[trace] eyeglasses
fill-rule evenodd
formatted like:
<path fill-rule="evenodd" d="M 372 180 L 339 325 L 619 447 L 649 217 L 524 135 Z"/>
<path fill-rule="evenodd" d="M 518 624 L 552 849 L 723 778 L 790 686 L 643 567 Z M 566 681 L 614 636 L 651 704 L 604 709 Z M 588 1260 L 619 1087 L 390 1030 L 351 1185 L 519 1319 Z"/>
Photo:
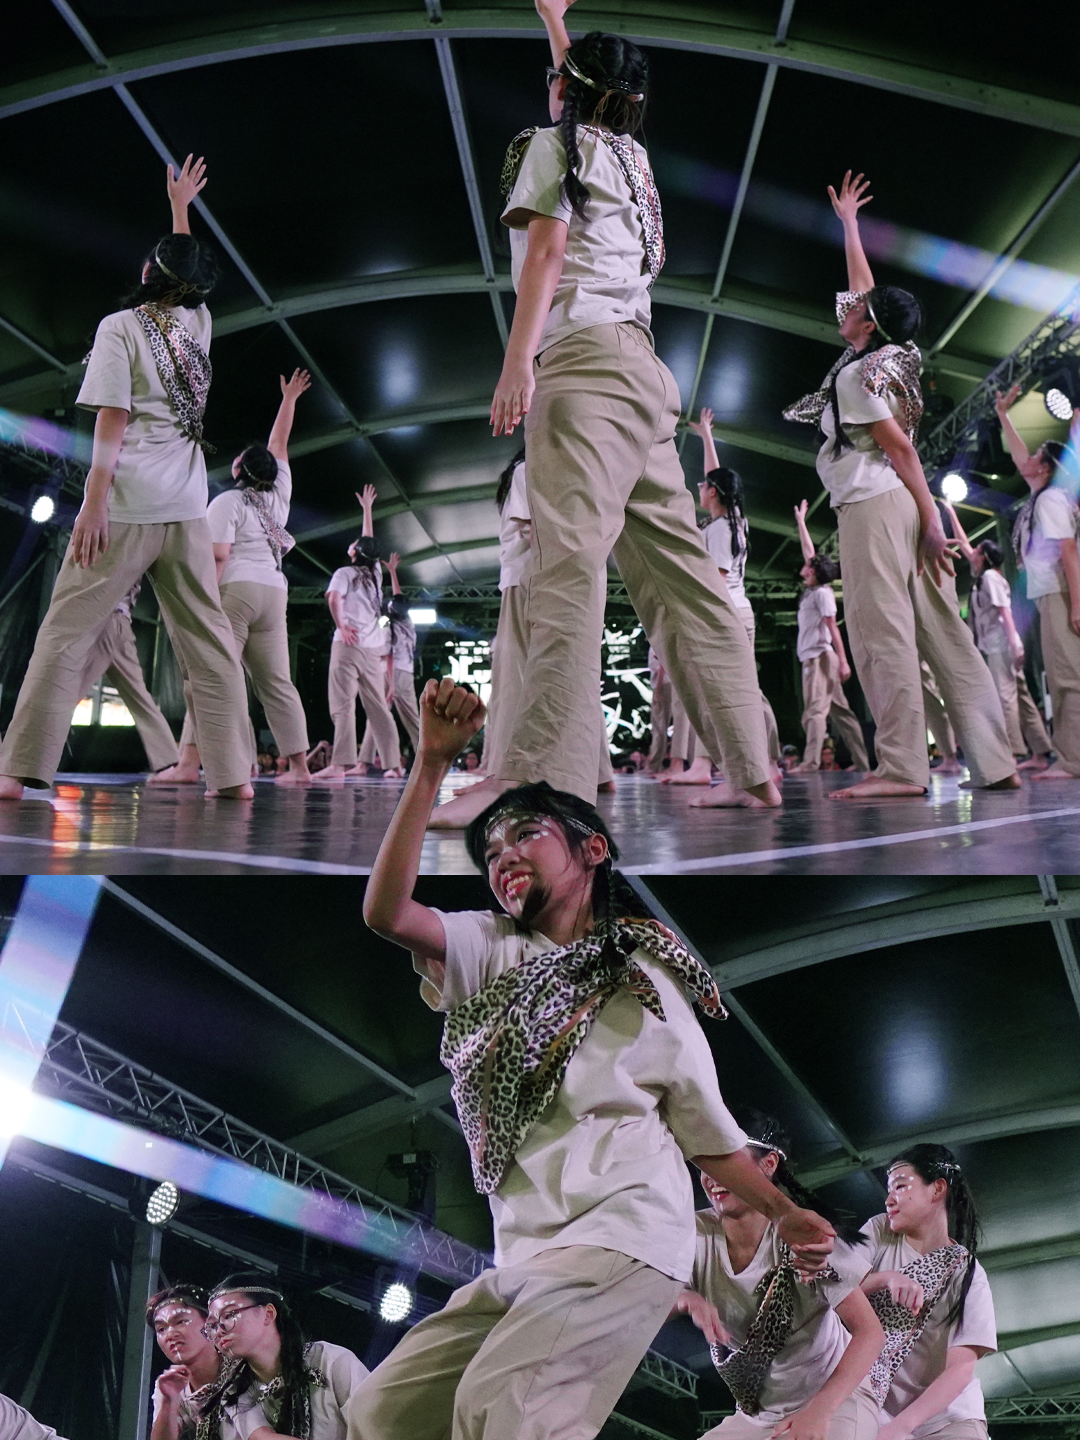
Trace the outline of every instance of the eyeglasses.
<path fill-rule="evenodd" d="M 555 81 L 566 78 L 560 70 L 549 66 L 545 72 L 547 88 L 549 88 Z"/>
<path fill-rule="evenodd" d="M 256 1302 L 245 1306 L 238 1307 L 226 1312 L 222 1313 L 217 1321 L 207 1321 L 201 1328 L 202 1335 L 209 1340 L 213 1340 L 220 1330 L 231 1330 L 238 1316 L 245 1311 L 254 1308 L 260 1308 L 260 1303 Z"/>

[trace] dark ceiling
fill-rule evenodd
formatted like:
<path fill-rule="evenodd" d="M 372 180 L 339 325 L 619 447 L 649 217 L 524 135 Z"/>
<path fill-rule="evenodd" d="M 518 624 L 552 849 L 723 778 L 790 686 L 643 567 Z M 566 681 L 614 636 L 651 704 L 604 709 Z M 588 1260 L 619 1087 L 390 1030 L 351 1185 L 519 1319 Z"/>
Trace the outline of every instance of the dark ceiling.
<path fill-rule="evenodd" d="M 294 439 L 293 582 L 316 584 L 337 564 L 357 522 L 354 492 L 369 480 L 380 488 L 379 542 L 406 556 L 405 580 L 434 587 L 491 579 L 496 561 L 493 482 L 516 442 L 492 440 L 484 422 L 512 304 L 496 183 L 506 142 L 524 125 L 544 122 L 545 41 L 527 0 L 496 0 L 481 11 L 461 3 L 196 4 L 186 0 L 25 0 L 9 20 L 0 61 L 0 407 L 86 426 L 69 410 L 97 319 L 117 305 L 167 218 L 160 155 L 206 154 L 210 179 L 204 197 L 227 255 L 218 293 L 208 429 L 223 459 L 272 423 L 278 373 L 308 363 L 319 379 L 301 403 Z M 976 0 L 877 9 L 849 0 L 795 0 L 783 45 L 776 4 L 581 3 L 570 15 L 576 29 L 620 28 L 648 46 L 654 79 L 646 132 L 666 210 L 669 259 L 653 297 L 657 346 L 689 400 L 715 408 L 724 459 L 745 473 L 757 542 L 749 568 L 760 575 L 800 498 L 819 495 L 810 430 L 783 422 L 780 407 L 816 384 L 836 353 L 830 303 L 844 270 L 824 187 L 851 166 L 873 177 L 876 276 L 913 287 L 927 308 L 926 340 L 943 392 L 959 398 L 1033 327 L 1042 311 L 989 295 L 949 334 L 994 257 L 1028 230 L 1022 262 L 1080 272 L 1080 185 L 1066 191 L 1039 224 L 1030 225 L 1080 157 L 1074 62 L 1053 6 L 1025 11 L 1022 25 L 993 23 Z M 732 208 L 770 63 L 777 68 L 743 211 L 731 230 Z M 1052 428 L 1035 397 L 1019 413 L 1032 439 Z M 692 436 L 683 455 L 689 479 L 699 469 L 701 448 Z M 718 267 L 728 238 L 734 242 L 717 292 Z M 464 124 L 451 124 L 455 94 Z"/>

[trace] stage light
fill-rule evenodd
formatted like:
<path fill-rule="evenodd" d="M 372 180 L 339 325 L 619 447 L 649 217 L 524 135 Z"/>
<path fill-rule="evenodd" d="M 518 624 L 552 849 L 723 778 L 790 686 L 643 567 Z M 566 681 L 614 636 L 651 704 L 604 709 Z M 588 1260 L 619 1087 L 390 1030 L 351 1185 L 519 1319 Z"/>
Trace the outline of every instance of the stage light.
<path fill-rule="evenodd" d="M 434 626 L 438 620 L 438 616 L 435 608 L 409 608 L 409 617 L 415 626 Z"/>
<path fill-rule="evenodd" d="M 1044 396 L 1045 405 L 1052 417 L 1058 420 L 1067 422 L 1071 420 L 1073 412 L 1073 404 L 1067 395 L 1060 389 L 1056 387 L 1049 387 Z"/>
<path fill-rule="evenodd" d="M 396 1282 L 388 1286 L 381 1299 L 379 1309 L 380 1317 L 388 1323 L 395 1324 L 405 1320 L 413 1309 L 414 1299 L 411 1290 L 404 1283 Z"/>
<path fill-rule="evenodd" d="M 56 507 L 54 498 L 50 495 L 40 495 L 34 502 L 30 514 L 31 520 L 37 524 L 44 524 L 52 518 L 55 513 Z"/>
<path fill-rule="evenodd" d="M 940 489 L 943 498 L 951 504 L 958 504 L 965 500 L 968 494 L 968 485 L 963 476 L 955 472 L 951 472 L 942 479 Z"/>
<path fill-rule="evenodd" d="M 26 1123 L 33 1097 L 30 1088 L 0 1074 L 0 1139 L 9 1140 L 21 1132 Z"/>
<path fill-rule="evenodd" d="M 180 1196 L 178 1188 L 170 1181 L 164 1181 L 156 1187 L 150 1195 L 146 1205 L 145 1218 L 152 1226 L 162 1226 L 172 1219 L 178 1209 Z"/>

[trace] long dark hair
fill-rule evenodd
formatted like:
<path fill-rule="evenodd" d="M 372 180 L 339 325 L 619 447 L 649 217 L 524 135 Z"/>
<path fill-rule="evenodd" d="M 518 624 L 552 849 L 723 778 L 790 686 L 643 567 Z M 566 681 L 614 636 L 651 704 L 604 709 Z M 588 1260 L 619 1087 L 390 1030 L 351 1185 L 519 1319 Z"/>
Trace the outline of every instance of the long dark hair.
<path fill-rule="evenodd" d="M 992 569 L 1000 569 L 1003 561 L 1003 552 L 1001 548 L 995 541 L 988 539 L 983 539 L 976 548 L 984 558 L 984 568 L 974 580 L 975 588 L 981 590 L 987 568 Z"/>
<path fill-rule="evenodd" d="M 523 444 L 515 454 L 500 474 L 495 499 L 498 510 L 501 515 L 509 495 L 514 473 L 518 465 L 524 462 L 526 452 Z"/>
<path fill-rule="evenodd" d="M 719 501 L 726 507 L 726 516 L 730 529 L 733 560 L 745 549 L 748 556 L 749 542 L 745 535 L 746 523 L 743 502 L 743 486 L 741 478 L 737 472 L 727 467 L 720 467 L 706 473 L 706 482 L 714 489 Z"/>
<path fill-rule="evenodd" d="M 840 572 L 839 564 L 830 557 L 815 553 L 810 559 L 804 562 L 813 571 L 817 586 L 829 585 L 839 578 Z"/>
<path fill-rule="evenodd" d="M 866 1243 L 866 1238 L 855 1224 L 851 1214 L 831 1206 L 816 1193 L 801 1185 L 790 1168 L 789 1159 L 792 1152 L 792 1143 L 790 1135 L 776 1118 L 752 1106 L 737 1105 L 732 1107 L 731 1112 L 737 1123 L 748 1134 L 748 1146 L 762 1154 L 777 1153 L 778 1164 L 773 1176 L 774 1183 L 783 1189 L 799 1207 L 815 1211 L 832 1225 L 840 1238 L 849 1245 Z"/>
<path fill-rule="evenodd" d="M 278 461 L 265 444 L 257 441 L 248 444 L 240 455 L 240 467 L 237 479 L 242 487 L 264 492 L 272 490 L 277 479 L 279 471 Z"/>
<path fill-rule="evenodd" d="M 128 294 L 121 303 L 125 309 L 151 303 L 177 306 L 198 307 L 212 290 L 220 274 L 220 267 L 213 248 L 187 234 L 169 234 L 160 240 L 145 261 L 150 267 L 146 280 Z"/>
<path fill-rule="evenodd" d="M 923 310 L 918 298 L 900 287 L 885 285 L 873 287 L 867 294 L 868 318 L 875 320 L 875 328 L 870 337 L 868 345 L 858 352 L 851 363 L 862 363 L 872 352 L 889 344 L 902 346 L 916 337 L 923 323 Z M 837 375 L 830 384 L 830 402 L 836 436 L 830 458 L 838 460 L 843 449 L 853 447 L 841 423 L 837 393 Z"/>
<path fill-rule="evenodd" d="M 946 1213 L 950 1237 L 965 1247 L 969 1254 L 959 1295 L 946 1318 L 946 1324 L 962 1323 L 966 1299 L 973 1280 L 981 1227 L 973 1195 L 953 1152 L 941 1144 L 920 1143 L 901 1152 L 889 1163 L 888 1171 L 901 1164 L 910 1166 L 928 1186 L 939 1179 L 946 1183 Z"/>
<path fill-rule="evenodd" d="M 267 1283 L 266 1278 L 253 1270 L 230 1275 L 214 1288 L 209 1297 L 211 1302 L 222 1294 L 237 1292 L 244 1294 L 254 1304 L 273 1304 L 276 1314 L 275 1323 L 281 1342 L 279 1369 L 283 1387 L 279 1417 L 275 1429 L 280 1433 L 308 1440 L 311 1427 L 310 1400 L 310 1377 L 305 1361 L 305 1342 L 303 1334 L 282 1291 Z M 242 1360 L 237 1367 L 220 1380 L 210 1392 L 202 1408 L 202 1416 L 197 1433 L 200 1440 L 219 1440 L 221 1410 L 235 1406 L 240 1397 L 257 1379 L 248 1362 Z"/>
<path fill-rule="evenodd" d="M 582 218 L 591 193 L 578 176 L 580 161 L 576 128 L 582 124 L 602 124 L 616 135 L 635 134 L 641 125 L 648 82 L 648 63 L 642 51 L 631 42 L 618 35 L 595 31 L 585 35 L 570 46 L 559 72 L 567 81 L 559 129 L 567 157 L 567 170 L 563 183 L 564 193 L 576 215 Z"/>

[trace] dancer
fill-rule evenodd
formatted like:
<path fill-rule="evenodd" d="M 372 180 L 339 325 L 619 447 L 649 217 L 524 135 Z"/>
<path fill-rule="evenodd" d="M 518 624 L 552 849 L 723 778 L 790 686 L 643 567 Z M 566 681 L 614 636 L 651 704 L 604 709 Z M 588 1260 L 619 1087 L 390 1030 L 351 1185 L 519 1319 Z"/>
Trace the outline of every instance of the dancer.
<path fill-rule="evenodd" d="M 655 648 L 650 644 L 647 659 L 651 694 L 650 723 L 651 741 L 645 768 L 650 775 L 657 775 L 662 771 L 668 743 L 668 733 L 672 718 L 672 707 L 673 693 L 670 678 Z"/>
<path fill-rule="evenodd" d="M 288 588 L 281 561 L 295 543 L 286 530 L 293 487 L 287 451 L 298 397 L 311 385 L 309 373 L 297 368 L 289 380 L 279 376 L 282 398 L 267 444 L 250 443 L 231 465 L 236 487 L 216 496 L 207 511 L 223 608 L 230 621 L 240 659 L 262 706 L 281 755 L 287 757 L 288 770 L 276 777 L 276 784 L 305 785 L 312 781 L 307 763 L 308 735 L 303 705 L 291 678 L 286 615 Z M 200 761 L 196 726 L 189 706 L 181 739 L 182 763 L 166 779 L 176 784 L 198 780 Z"/>
<path fill-rule="evenodd" d="M 710 1014 L 721 1012 L 714 979 L 667 931 L 624 919 L 611 862 L 617 853 L 598 813 L 578 797 L 538 783 L 506 792 L 468 828 L 467 849 L 486 875 L 503 913 L 436 911 L 412 899 L 428 816 L 447 770 L 484 720 L 479 699 L 446 680 L 428 683 L 421 698 L 421 741 L 416 763 L 379 851 L 365 895 L 364 918 L 377 933 L 411 951 L 426 1002 L 447 1015 L 442 1055 L 455 1077 L 454 1098 L 471 1149 L 475 1186 L 489 1196 L 495 1228 L 495 1265 L 409 1332 L 353 1399 L 349 1417 L 352 1440 L 437 1440 L 450 1434 L 484 1440 L 592 1437 L 601 1427 L 690 1275 L 694 1252 L 692 1193 L 684 1156 L 777 1222 L 782 1238 L 820 1263 L 834 1233 L 829 1223 L 782 1195 L 743 1149 L 746 1138 L 721 1101 L 712 1054 L 692 1012 L 691 996 Z"/>
<path fill-rule="evenodd" d="M 995 406 L 1009 453 L 1031 492 L 1015 518 L 1012 540 L 1018 566 L 1025 571 L 1027 597 L 1035 602 L 1039 612 L 1043 661 L 1051 696 L 1056 763 L 1035 774 L 1035 780 L 1068 780 L 1080 778 L 1080 559 L 1078 555 L 1075 495 L 1076 452 L 1057 441 L 1047 441 L 1032 455 L 1016 430 L 1008 414 L 1021 393 L 1018 385 L 1004 395 L 998 393 Z M 1067 485 L 1063 464 L 1067 457 L 1072 470 L 1072 486 Z"/>
<path fill-rule="evenodd" d="M 976 1258 L 979 1223 L 974 1200 L 957 1158 L 943 1145 L 917 1144 L 897 1157 L 889 1167 L 886 1213 L 872 1218 L 862 1227 L 871 1244 L 872 1266 L 861 1285 L 885 1328 L 885 1346 L 870 1372 L 870 1383 L 884 1411 L 877 1440 L 987 1440 L 983 1395 L 974 1371 L 978 1359 L 997 1349 L 993 1300 L 986 1274 Z"/>
<path fill-rule="evenodd" d="M 972 571 L 973 583 L 970 599 L 971 617 L 977 645 L 986 660 L 998 690 L 1014 755 L 1023 758 L 1017 769 L 1045 770 L 1049 766 L 1052 746 L 1039 709 L 1031 695 L 1024 673 L 1025 650 L 1011 611 L 1011 587 L 1002 571 L 1003 551 L 993 540 L 985 539 L 972 547 L 953 505 L 945 502 L 955 538 Z"/>
<path fill-rule="evenodd" d="M 707 1433 L 710 1440 L 817 1440 L 874 1440 L 878 1427 L 878 1404 L 866 1378 L 885 1341 L 882 1327 L 859 1285 L 869 1263 L 868 1249 L 857 1232 L 837 1241 L 825 1271 L 818 1276 L 802 1277 L 774 1223 L 705 1174 L 701 1180 L 712 1209 L 697 1214 L 697 1246 L 691 1288 L 680 1297 L 673 1313 L 688 1313 L 710 1341 L 714 1365 L 736 1399 L 737 1411 Z M 735 1108 L 734 1115 L 748 1134 L 748 1148 L 761 1171 L 800 1203 L 815 1208 L 842 1230 L 838 1217 L 794 1179 L 786 1162 L 790 1142 L 776 1121 L 756 1110 Z"/>
<path fill-rule="evenodd" d="M 54 780 L 89 655 L 118 605 L 144 573 L 149 574 L 181 664 L 190 677 L 195 711 L 203 741 L 209 798 L 252 799 L 244 678 L 235 654 L 231 629 L 219 603 L 206 515 L 207 487 L 201 426 L 212 372 L 207 354 L 212 324 L 204 302 L 219 273 L 212 251 L 189 234 L 188 206 L 205 184 L 205 163 L 189 155 L 178 175 L 169 165 L 167 183 L 174 232 L 160 240 L 143 266 L 141 283 L 126 309 L 105 317 L 99 326 L 76 404 L 97 412 L 92 459 L 83 500 L 0 754 L 0 799 L 20 800 L 24 785 L 47 789 Z"/>
<path fill-rule="evenodd" d="M 386 635 L 386 700 L 396 713 L 408 735 L 414 754 L 419 732 L 419 722 L 415 684 L 415 653 L 417 641 L 416 628 L 409 616 L 408 603 L 403 595 L 398 575 L 400 555 L 394 551 L 386 562 L 392 585 L 392 596 L 385 612 L 391 624 Z M 374 731 L 367 720 L 359 749 L 359 764 L 366 767 L 372 765 L 377 754 Z"/>
<path fill-rule="evenodd" d="M 179 753 L 171 728 L 148 690 L 136 646 L 131 620 L 132 610 L 141 588 L 141 582 L 136 582 L 128 593 L 119 601 L 87 658 L 79 688 L 80 698 L 84 696 L 103 678 L 113 685 L 132 717 L 145 750 L 151 772 L 160 772 L 178 763 Z"/>
<path fill-rule="evenodd" d="M 953 726 L 934 674 L 926 661 L 920 658 L 919 664 L 925 725 L 941 758 L 941 763 L 934 767 L 936 774 L 957 774 L 962 772 L 963 767 L 958 757 L 956 740 Z"/>
<path fill-rule="evenodd" d="M 401 778 L 402 774 L 397 727 L 386 700 L 384 663 L 380 653 L 383 644 L 381 570 L 374 543 L 372 510 L 378 491 L 369 483 L 358 497 L 363 511 L 362 536 L 348 548 L 350 565 L 336 570 L 327 585 L 326 597 L 335 625 L 328 678 L 329 706 L 335 729 L 332 763 L 318 773 L 317 782 L 335 781 L 347 775 L 366 774 L 366 767 L 359 766 L 356 736 L 356 702 L 358 694 L 384 767 L 384 778 Z"/>
<path fill-rule="evenodd" d="M 203 1406 L 197 1440 L 272 1440 L 277 1433 L 303 1440 L 346 1440 L 346 1411 L 369 1372 L 352 1351 L 325 1341 L 306 1342 L 281 1290 L 255 1271 L 230 1275 L 211 1292 L 206 1330 L 234 1367 L 211 1391 Z"/>
<path fill-rule="evenodd" d="M 4 1394 L 0 1394 L 0 1440 L 58 1440 L 57 1433 L 54 1429 L 41 1423 L 26 1409 Z"/>
<path fill-rule="evenodd" d="M 804 706 L 802 724 L 807 740 L 802 762 L 794 767 L 793 774 L 819 771 L 828 720 L 832 719 L 857 771 L 870 769 L 862 729 L 842 689 L 852 674 L 838 624 L 836 600 L 832 587 L 840 572 L 834 561 L 817 553 L 806 522 L 808 503 L 805 499 L 794 509 L 803 559 L 800 575 L 804 586 L 798 610 L 797 658 L 801 663 Z"/>
<path fill-rule="evenodd" d="M 150 1440 L 179 1440 L 179 1436 L 194 1436 L 200 1416 L 202 1403 L 216 1384 L 235 1369 L 235 1361 L 224 1359 L 204 1332 L 208 1309 L 207 1293 L 203 1287 L 177 1283 L 152 1295 L 145 1308 L 146 1323 L 153 1331 L 159 1347 L 172 1364 L 156 1378 L 153 1396 L 153 1421 Z"/>
<path fill-rule="evenodd" d="M 849 344 L 818 390 L 785 411 L 785 418 L 819 425 L 824 438 L 816 466 L 837 513 L 848 635 L 856 668 L 876 725 L 877 771 L 856 785 L 830 792 L 830 800 L 899 798 L 926 794 L 930 779 L 919 671 L 919 654 L 929 661 L 955 725 L 976 787 L 1013 790 L 1019 786 L 994 683 L 958 610 L 949 546 L 912 440 L 923 408 L 919 382 L 920 352 L 912 340 L 920 321 L 919 303 L 908 292 L 893 286 L 876 286 L 859 237 L 858 210 L 869 201 L 865 178 L 847 173 L 839 193 L 828 187 L 834 209 L 844 225 L 849 290 L 837 297 L 838 330 Z"/>
<path fill-rule="evenodd" d="M 494 434 L 512 433 L 525 417 L 534 562 L 528 583 L 528 643 L 523 692 L 531 701 L 513 716 L 505 759 L 485 783 L 434 812 L 437 827 L 463 827 L 505 789 L 540 778 L 591 801 L 595 791 L 599 741 L 592 715 L 600 685 L 599 667 L 609 554 L 613 553 L 644 630 L 660 651 L 697 731 L 711 753 L 722 754 L 732 791 L 722 803 L 780 805 L 780 794 L 772 780 L 753 658 L 744 630 L 699 537 L 675 444 L 680 402 L 674 378 L 656 357 L 651 339 L 649 287 L 664 261 L 660 205 L 645 151 L 630 138 L 639 127 L 647 83 L 646 57 L 621 36 L 593 32 L 570 44 L 563 19 L 569 0 L 536 0 L 548 34 L 555 68 L 549 73 L 549 110 L 554 127 L 518 137 L 508 155 L 509 194 L 502 221 L 510 230 L 517 300 L 511 336 L 490 412 Z"/>

